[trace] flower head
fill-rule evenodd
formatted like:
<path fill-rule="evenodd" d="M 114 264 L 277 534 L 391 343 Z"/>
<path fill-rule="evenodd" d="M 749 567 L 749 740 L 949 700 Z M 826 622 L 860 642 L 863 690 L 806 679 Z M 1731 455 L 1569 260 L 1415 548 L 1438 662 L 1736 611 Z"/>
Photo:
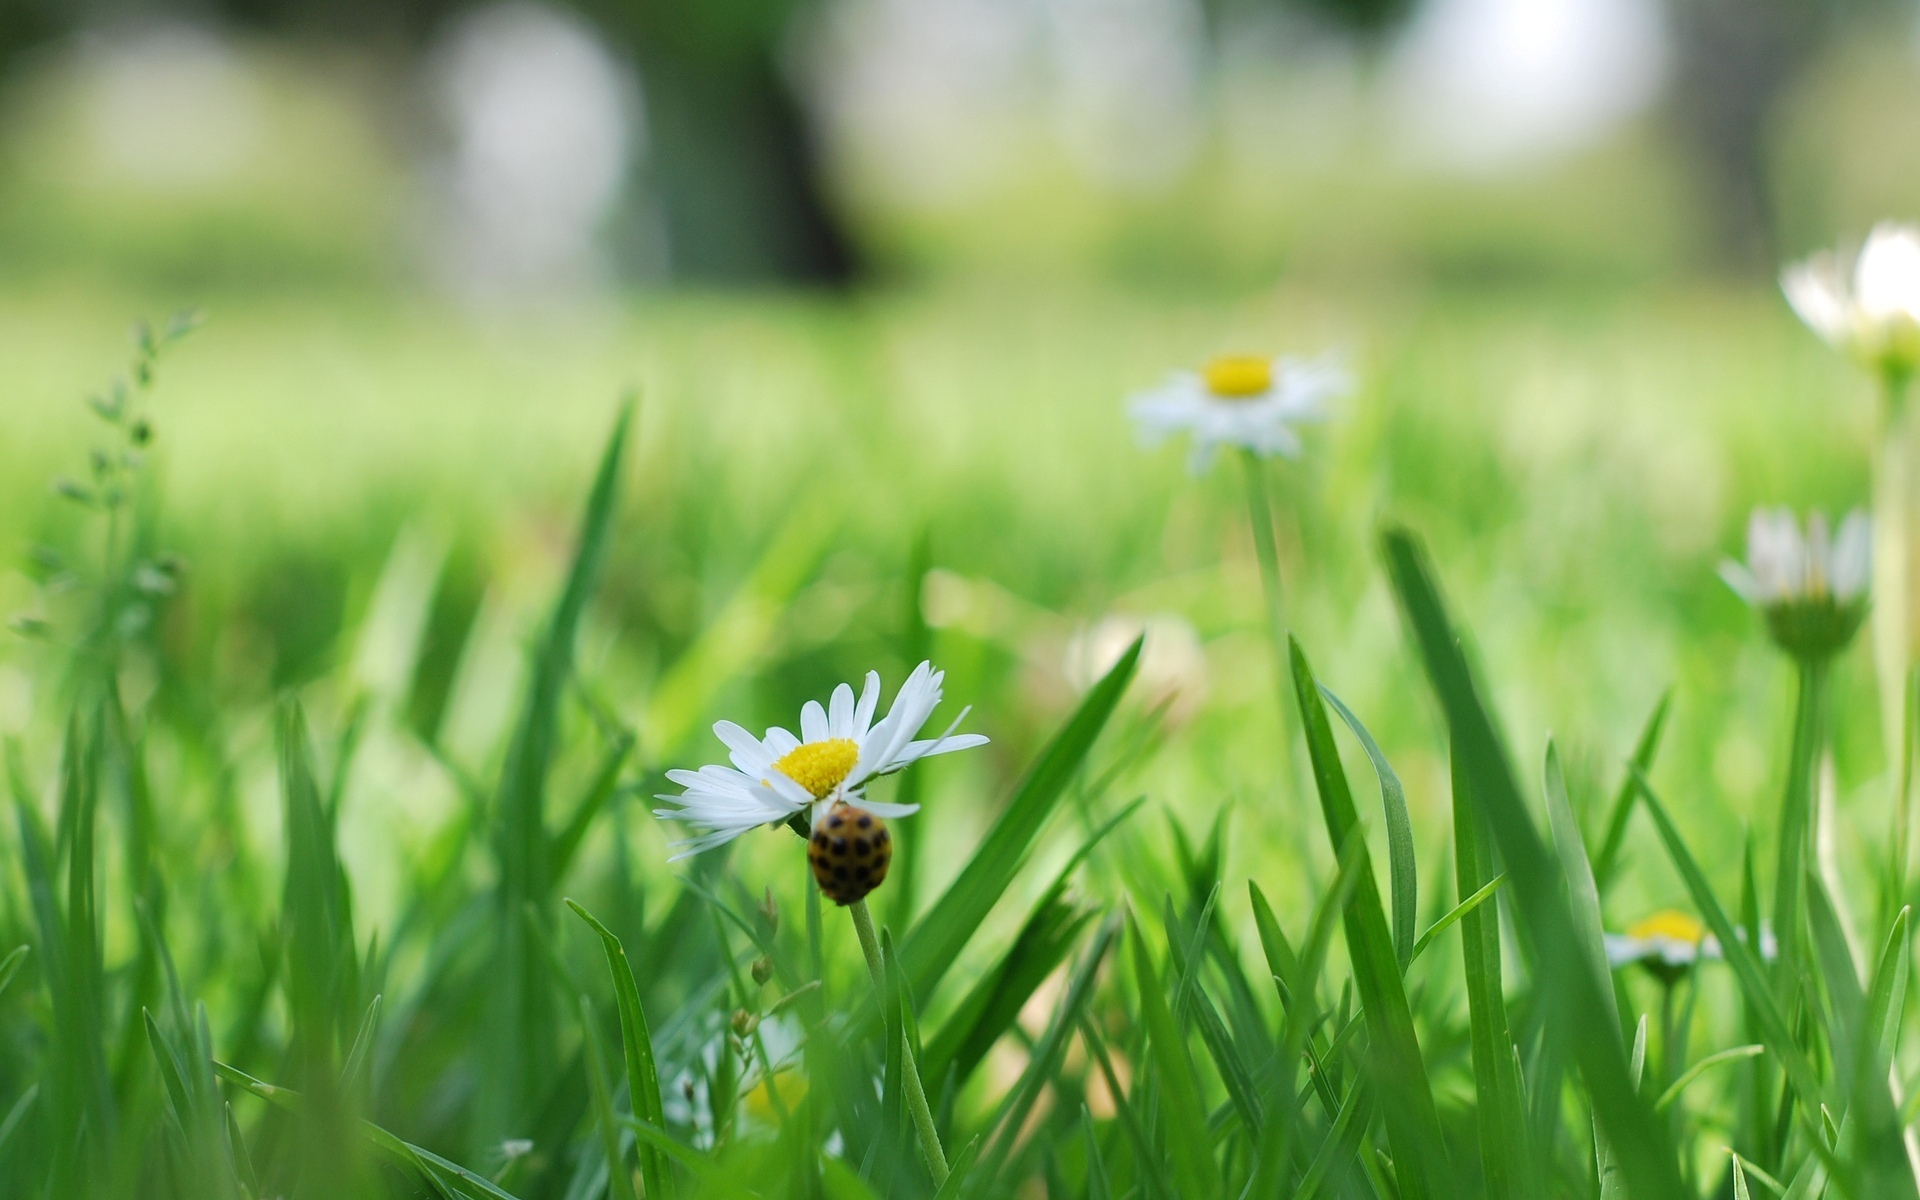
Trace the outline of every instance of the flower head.
<path fill-rule="evenodd" d="M 1723 952 L 1718 941 L 1695 917 L 1673 910 L 1662 910 L 1630 926 L 1623 934 L 1604 934 L 1605 949 L 1610 966 L 1616 969 L 1635 964 L 1641 965 L 1657 976 L 1671 982 L 1691 968 L 1698 959 L 1720 959 Z M 1772 931 L 1763 924 L 1761 934 L 1762 959 L 1770 960 L 1778 953 Z M 1746 935 L 1744 929 L 1736 931 L 1744 943 Z"/>
<path fill-rule="evenodd" d="M 1206 467 L 1221 446 L 1238 446 L 1267 457 L 1276 454 L 1295 457 L 1302 451 L 1295 424 L 1323 418 L 1325 401 L 1349 393 L 1354 385 L 1348 371 L 1329 358 L 1307 361 L 1283 357 L 1232 356 L 1213 359 L 1199 370 L 1174 371 L 1160 387 L 1134 397 L 1129 407 L 1145 441 L 1152 445 L 1182 431 L 1192 439 L 1191 466 L 1196 472 Z"/>
<path fill-rule="evenodd" d="M 1920 366 L 1920 229 L 1885 221 L 1875 227 L 1849 266 L 1837 252 L 1822 252 L 1782 272 L 1781 285 L 1787 299 L 1803 321 L 1829 343 L 1881 372 L 1905 376 Z"/>
<path fill-rule="evenodd" d="M 1731 588 L 1764 614 L 1772 640 L 1799 659 L 1825 659 L 1846 646 L 1865 618 L 1871 564 L 1871 531 L 1867 515 L 1855 509 L 1842 520 L 1837 535 L 1830 534 L 1826 517 L 1817 511 L 1809 515 L 1804 530 L 1790 509 L 1755 509 L 1749 521 L 1747 563 L 1724 562 L 1720 573 Z"/>
<path fill-rule="evenodd" d="M 846 683 L 836 687 L 826 708 L 811 700 L 801 709 L 801 737 L 776 726 L 759 739 L 734 722 L 722 721 L 713 727 L 733 763 L 666 772 L 669 780 L 683 787 L 683 793 L 656 797 L 681 806 L 654 810 L 659 817 L 684 821 L 700 832 L 694 837 L 672 843 L 678 860 L 725 843 L 754 827 L 784 823 L 805 812 L 816 823 L 836 804 L 852 803 L 880 817 L 904 817 L 919 807 L 866 801 L 861 790 L 872 779 L 899 771 L 921 758 L 986 744 L 984 735 L 952 733 L 968 710 L 963 710 L 944 734 L 929 740 L 914 740 L 941 699 L 944 674 L 924 661 L 909 675 L 884 718 L 874 721 L 882 683 L 877 672 L 869 672 L 858 701 Z"/>

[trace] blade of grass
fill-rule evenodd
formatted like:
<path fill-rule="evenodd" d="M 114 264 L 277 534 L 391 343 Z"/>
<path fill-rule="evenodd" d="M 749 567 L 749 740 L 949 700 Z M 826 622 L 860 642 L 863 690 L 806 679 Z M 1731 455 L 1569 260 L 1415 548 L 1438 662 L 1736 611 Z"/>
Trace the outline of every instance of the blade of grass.
<path fill-rule="evenodd" d="M 568 898 L 566 905 L 599 935 L 611 975 L 619 1014 L 630 1101 L 635 1117 L 658 1128 L 666 1127 L 653 1047 L 633 970 L 621 940 L 578 903 Z M 671 1182 L 665 1163 L 650 1143 L 639 1155 L 645 1194 L 652 1199 L 668 1195 Z"/>
<path fill-rule="evenodd" d="M 1088 693 L 1067 723 L 1046 747 L 994 825 L 948 889 L 904 938 L 899 952 L 914 997 L 923 1004 L 1016 876 L 1033 844 L 1116 707 L 1136 669 L 1143 643 L 1137 639 L 1109 672 Z"/>
<path fill-rule="evenodd" d="M 1411 819 L 1407 807 L 1404 788 L 1385 755 L 1366 727 L 1330 689 L 1321 683 L 1319 693 L 1357 738 L 1371 763 L 1380 785 L 1388 844 L 1388 859 L 1393 940 L 1400 969 L 1404 975 L 1414 955 L 1418 909 L 1416 855 Z"/>
<path fill-rule="evenodd" d="M 1448 929 L 1493 896 L 1506 879 L 1504 873 L 1496 876 L 1433 923 L 1420 937 L 1415 945 L 1413 957 L 1415 961 L 1433 941 Z"/>
<path fill-rule="evenodd" d="M 1394 1152 L 1402 1193 L 1409 1200 L 1451 1195 L 1454 1188 L 1430 1081 L 1415 1033 L 1395 948 L 1370 865 L 1363 865 L 1346 905 L 1345 926 L 1349 955 L 1370 1035 L 1369 1064 Z M 1346 848 L 1359 823 L 1316 680 L 1297 640 L 1289 640 L 1289 651 L 1298 706 L 1329 839 L 1336 848 Z"/>
<path fill-rule="evenodd" d="M 1383 546 L 1394 589 L 1445 717 L 1475 809 L 1485 814 L 1517 893 L 1515 906 L 1535 962 L 1552 1034 L 1579 1063 L 1595 1108 L 1619 1148 L 1626 1180 L 1637 1200 L 1676 1200 L 1685 1194 L 1671 1137 L 1630 1082 L 1620 1040 L 1589 1036 L 1599 1026 L 1618 1027 L 1611 993 L 1597 988 L 1581 956 L 1562 880 L 1564 875 L 1535 829 L 1494 722 L 1484 705 L 1422 549 L 1409 532 L 1390 528 L 1383 536 Z"/>
<path fill-rule="evenodd" d="M 1185 1200 L 1203 1200 L 1221 1193 L 1221 1176 L 1212 1154 L 1207 1112 L 1188 1048 L 1168 1005 L 1166 994 L 1138 926 L 1129 918 L 1127 922 L 1134 977 L 1154 1075 L 1159 1115 L 1165 1129 L 1176 1191 Z"/>
<path fill-rule="evenodd" d="M 1663 1111 L 1672 1105 L 1687 1087 L 1697 1080 L 1713 1067 L 1722 1063 L 1744 1060 L 1764 1053 L 1765 1047 L 1757 1043 L 1728 1049 L 1704 1057 L 1681 1074 L 1657 1099 L 1654 1106 L 1657 1111 Z"/>
<path fill-rule="evenodd" d="M 1638 791 L 1633 779 L 1633 770 L 1644 772 L 1651 769 L 1669 712 L 1672 693 L 1670 688 L 1661 695 L 1643 727 L 1630 759 L 1631 766 L 1615 795 L 1598 855 L 1593 859 L 1593 871 L 1597 891 L 1603 898 L 1614 879 Z"/>
<path fill-rule="evenodd" d="M 632 1179 L 625 1165 L 619 1128 L 615 1120 L 612 1098 L 603 1058 L 603 1053 L 590 998 L 582 994 L 578 1000 L 592 1107 L 607 1168 L 611 1194 L 618 1200 L 637 1200 Z"/>

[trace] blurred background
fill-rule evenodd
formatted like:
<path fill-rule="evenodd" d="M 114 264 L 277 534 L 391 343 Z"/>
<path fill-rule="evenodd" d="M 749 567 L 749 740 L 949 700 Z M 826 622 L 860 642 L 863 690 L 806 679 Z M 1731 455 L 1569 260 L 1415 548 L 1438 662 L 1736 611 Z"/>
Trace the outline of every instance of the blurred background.
<path fill-rule="evenodd" d="M 792 705 L 899 653 L 906 565 L 923 539 L 933 571 L 920 605 L 995 751 L 942 786 L 996 795 L 1085 679 L 1143 624 L 1160 629 L 1157 686 L 1184 697 L 1154 795 L 1200 822 L 1222 801 L 1298 803 L 1267 740 L 1273 698 L 1236 475 L 1189 478 L 1180 451 L 1138 452 L 1122 401 L 1172 368 L 1222 351 L 1341 351 L 1363 388 L 1277 477 L 1294 620 L 1323 674 L 1401 756 L 1418 817 L 1444 819 L 1444 764 L 1371 553 L 1377 519 L 1403 516 L 1431 537 L 1529 762 L 1554 729 L 1599 781 L 1665 687 L 1679 685 L 1671 765 L 1700 832 L 1772 803 L 1786 721 L 1784 673 L 1713 573 L 1755 503 L 1864 504 L 1873 406 L 1867 386 L 1793 321 L 1772 284 L 1780 262 L 1920 208 L 1920 7 L 1895 0 L 439 0 L 0 0 L 0 544 L 23 547 L 72 523 L 47 481 L 84 463 L 88 396 L 118 370 L 128 321 L 198 305 L 210 322 L 163 361 L 155 411 L 168 536 L 190 564 L 146 690 L 201 715 L 291 686 L 361 686 L 392 611 L 406 611 L 394 701 L 434 745 L 493 745 L 514 685 L 515 650 L 564 560 L 576 503 L 622 391 L 640 395 L 638 459 L 595 650 L 652 768 L 707 756 L 710 719 L 791 720 Z M 1883 768 L 1864 657 L 1844 671 L 1838 786 L 1874 797 Z M 0 726 L 58 715 L 24 670 L 0 667 Z M 737 634 L 701 689 L 661 694 L 704 629 Z M 1312 825 L 1256 822 L 1236 854 L 1304 856 Z M 0 601 L 30 611 L 39 595 L 25 570 L 0 578 Z"/>

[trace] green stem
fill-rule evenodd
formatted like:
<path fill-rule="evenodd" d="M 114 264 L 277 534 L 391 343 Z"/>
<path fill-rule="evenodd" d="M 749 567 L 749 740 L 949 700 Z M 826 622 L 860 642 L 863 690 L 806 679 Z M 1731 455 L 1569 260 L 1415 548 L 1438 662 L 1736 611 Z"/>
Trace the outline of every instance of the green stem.
<path fill-rule="evenodd" d="M 902 1074 L 909 1113 L 917 1128 L 927 1166 L 937 1187 L 944 1186 L 949 1174 L 948 1165 L 909 1039 L 902 1037 Z M 876 990 L 885 1003 L 884 964 L 871 916 L 863 898 L 847 906 L 857 933 Z"/>
<path fill-rule="evenodd" d="M 1904 892 L 1910 813 L 1912 701 L 1910 675 L 1913 665 L 1912 634 L 1915 581 L 1915 513 L 1917 484 L 1916 442 L 1920 434 L 1907 402 L 1908 373 L 1892 369 L 1881 376 L 1884 399 L 1879 450 L 1874 480 L 1872 614 L 1872 639 L 1883 726 L 1883 742 L 1899 791 L 1893 798 L 1893 834 L 1889 848 L 1894 868 L 1889 880 L 1900 889 L 1887 901 L 1896 912 Z"/>
<path fill-rule="evenodd" d="M 1808 658 L 1799 662 L 1799 688 L 1791 753 L 1781 813 L 1779 855 L 1775 880 L 1774 929 L 1779 948 L 1779 974 L 1783 996 L 1790 995 L 1799 983 L 1798 941 L 1803 903 L 1801 884 L 1810 854 L 1814 799 L 1814 774 L 1824 736 L 1824 713 L 1828 662 L 1822 658 Z"/>
<path fill-rule="evenodd" d="M 1253 450 L 1244 450 L 1243 461 L 1246 473 L 1250 522 L 1262 576 L 1268 614 L 1269 630 L 1284 669 L 1285 665 L 1284 641 L 1285 626 L 1282 604 L 1282 589 L 1275 532 L 1263 461 Z"/>

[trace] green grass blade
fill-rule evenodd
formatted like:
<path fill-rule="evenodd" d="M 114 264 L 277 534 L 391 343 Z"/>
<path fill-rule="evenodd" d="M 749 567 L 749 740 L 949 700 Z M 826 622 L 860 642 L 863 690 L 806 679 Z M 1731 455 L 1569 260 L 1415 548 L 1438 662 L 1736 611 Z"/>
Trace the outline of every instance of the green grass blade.
<path fill-rule="evenodd" d="M 1639 793 L 1633 778 L 1634 771 L 1650 771 L 1668 716 L 1672 694 L 1670 689 L 1662 694 L 1642 729 L 1630 760 L 1630 766 L 1615 795 L 1598 855 L 1593 860 L 1593 872 L 1598 893 L 1603 897 L 1614 879 L 1625 840 L 1633 807 Z"/>
<path fill-rule="evenodd" d="M 1345 1176 L 1358 1154 L 1372 1106 L 1364 1080 L 1356 1080 L 1351 1087 L 1334 1123 L 1304 1176 L 1296 1195 L 1296 1200 L 1313 1200 L 1329 1187 L 1331 1196 L 1340 1194 Z"/>
<path fill-rule="evenodd" d="M 1367 1019 L 1371 1045 L 1369 1060 L 1398 1170 L 1402 1193 L 1409 1200 L 1450 1195 L 1454 1189 L 1442 1131 L 1401 976 L 1399 961 L 1370 866 L 1363 866 L 1345 907 L 1345 928 L 1355 984 Z M 1360 824 L 1315 678 L 1297 641 L 1290 640 L 1289 647 L 1296 697 L 1329 839 L 1337 851 L 1347 846 Z"/>
<path fill-rule="evenodd" d="M 1113 830 L 1141 807 L 1144 797 L 1128 805 L 1094 832 L 1062 867 L 1001 960 L 976 983 L 928 1045 L 922 1062 L 926 1079 L 946 1080 L 951 1069 L 953 1087 L 963 1086 L 994 1044 L 1010 1027 L 1031 995 L 1070 955 L 1081 934 L 1097 917 L 1097 913 L 1069 904 L 1063 899 L 1070 879 L 1096 846 Z"/>
<path fill-rule="evenodd" d="M 492 1029 L 486 1034 L 490 1081 L 484 1090 L 480 1127 L 490 1139 L 508 1135 L 525 1119 L 527 1107 L 553 1072 L 557 1055 L 554 981 L 524 922 L 530 905 L 536 920 L 546 925 L 554 880 L 551 842 L 544 819 L 549 776 L 556 753 L 561 708 L 573 670 L 576 636 L 607 551 L 617 505 L 621 468 L 632 415 L 631 406 L 622 409 L 604 450 L 584 512 L 575 551 L 562 591 L 532 653 L 531 669 L 495 793 L 492 842 L 498 873 L 496 904 L 500 931 L 492 971 Z"/>
<path fill-rule="evenodd" d="M 1166 1133 L 1168 1154 L 1177 1191 L 1183 1200 L 1203 1200 L 1221 1193 L 1221 1176 L 1212 1154 L 1207 1112 L 1184 1036 L 1180 1032 L 1138 926 L 1128 920 L 1129 941 L 1141 1015 L 1146 1031 L 1160 1119 Z"/>
<path fill-rule="evenodd" d="M 1591 973 L 1593 987 L 1605 993 L 1610 987 L 1611 973 L 1605 950 L 1603 921 L 1597 888 L 1578 822 L 1570 806 L 1557 746 L 1549 740 L 1542 781 L 1554 851 L 1564 869 L 1574 928 L 1585 963 Z"/>
<path fill-rule="evenodd" d="M 1803 1103 L 1810 1109 L 1825 1101 L 1826 1094 L 1779 1007 L 1754 951 L 1736 936 L 1735 929 L 1650 784 L 1641 776 L 1637 776 L 1643 793 L 1642 804 L 1654 821 L 1655 827 L 1703 918 L 1721 945 L 1722 953 L 1753 1012 L 1764 1042 L 1784 1066 Z"/>
<path fill-rule="evenodd" d="M 1469 781 L 1473 808 L 1483 813 L 1512 878 L 1518 914 L 1534 960 L 1552 1034 L 1578 1062 L 1592 1102 L 1620 1151 L 1623 1171 L 1636 1200 L 1676 1200 L 1686 1194 L 1670 1135 L 1631 1084 L 1620 1039 L 1591 1037 L 1594 1028 L 1618 1026 L 1611 992 L 1597 988 L 1578 946 L 1560 869 L 1534 826 L 1497 729 L 1482 700 L 1422 549 L 1409 532 L 1395 529 L 1384 533 L 1383 546 L 1394 589 L 1431 683 L 1443 709 L 1462 776 Z"/>
<path fill-rule="evenodd" d="M 1476 1098 L 1483 1118 L 1476 1122 L 1483 1173 L 1491 1200 L 1507 1200 L 1525 1195 L 1532 1174 L 1520 1134 L 1526 1130 L 1523 1105 L 1510 1049 L 1514 1044 L 1502 980 L 1501 933 L 1497 908 L 1475 908 L 1463 916 L 1461 948 L 1469 1011 L 1469 1032 Z M 1493 848 L 1485 814 L 1473 798 L 1465 761 L 1455 739 L 1450 760 L 1457 887 L 1463 891 L 1473 887 L 1475 895 L 1492 887 Z"/>
<path fill-rule="evenodd" d="M 956 1200 L 962 1193 L 981 1152 L 981 1139 L 976 1135 L 958 1154 L 951 1165 L 947 1180 L 936 1191 L 934 1200 Z"/>
<path fill-rule="evenodd" d="M 598 1130 L 609 1178 L 609 1189 L 616 1200 L 637 1200 L 632 1179 L 625 1164 L 619 1127 L 615 1121 L 612 1097 L 603 1058 L 603 1053 L 590 998 L 582 994 L 578 1000 L 584 1041 L 584 1050 L 595 1124 Z"/>
<path fill-rule="evenodd" d="M 631 1104 L 635 1117 L 656 1127 L 665 1127 L 654 1049 L 631 964 L 620 939 L 579 904 L 570 899 L 565 904 L 600 936 L 612 979 L 619 1015 Z M 642 1147 L 639 1159 L 646 1196 L 655 1198 L 667 1196 L 670 1182 L 667 1165 L 650 1142 Z"/>
<path fill-rule="evenodd" d="M 1657 1111 L 1663 1111 L 1672 1105 L 1687 1088 L 1713 1067 L 1724 1063 L 1744 1060 L 1764 1053 L 1766 1048 L 1758 1043 L 1731 1048 L 1709 1055 L 1695 1063 L 1678 1077 L 1657 1099 L 1654 1106 Z"/>
<path fill-rule="evenodd" d="M 1507 878 L 1502 874 L 1493 878 L 1433 923 L 1416 942 L 1414 952 L 1415 961 L 1441 935 L 1448 929 L 1493 896 Z"/>
<path fill-rule="evenodd" d="M 1416 856 L 1412 825 L 1402 784 L 1373 736 L 1337 695 L 1321 683 L 1319 693 L 1359 740 L 1376 774 L 1380 786 L 1387 834 L 1392 931 L 1397 959 L 1403 975 L 1411 963 L 1415 949 L 1418 906 Z"/>
<path fill-rule="evenodd" d="M 1134 673 L 1143 643 L 1137 639 L 1104 678 L 1090 690 L 1067 723 L 1045 748 L 1007 806 L 953 883 L 901 942 L 900 956 L 915 998 L 922 1004 L 958 957 L 1013 880 L 1039 834 L 1111 716 Z"/>
<path fill-rule="evenodd" d="M 4 993 L 8 985 L 10 984 L 27 957 L 30 947 L 26 944 L 22 944 L 6 955 L 4 959 L 0 959 L 0 993 Z"/>
<path fill-rule="evenodd" d="M 1875 1056 L 1891 1059 L 1898 1037 L 1910 973 L 1908 942 L 1911 908 L 1903 907 L 1895 917 L 1873 975 L 1868 999 L 1865 1032 L 1875 1040 Z"/>

